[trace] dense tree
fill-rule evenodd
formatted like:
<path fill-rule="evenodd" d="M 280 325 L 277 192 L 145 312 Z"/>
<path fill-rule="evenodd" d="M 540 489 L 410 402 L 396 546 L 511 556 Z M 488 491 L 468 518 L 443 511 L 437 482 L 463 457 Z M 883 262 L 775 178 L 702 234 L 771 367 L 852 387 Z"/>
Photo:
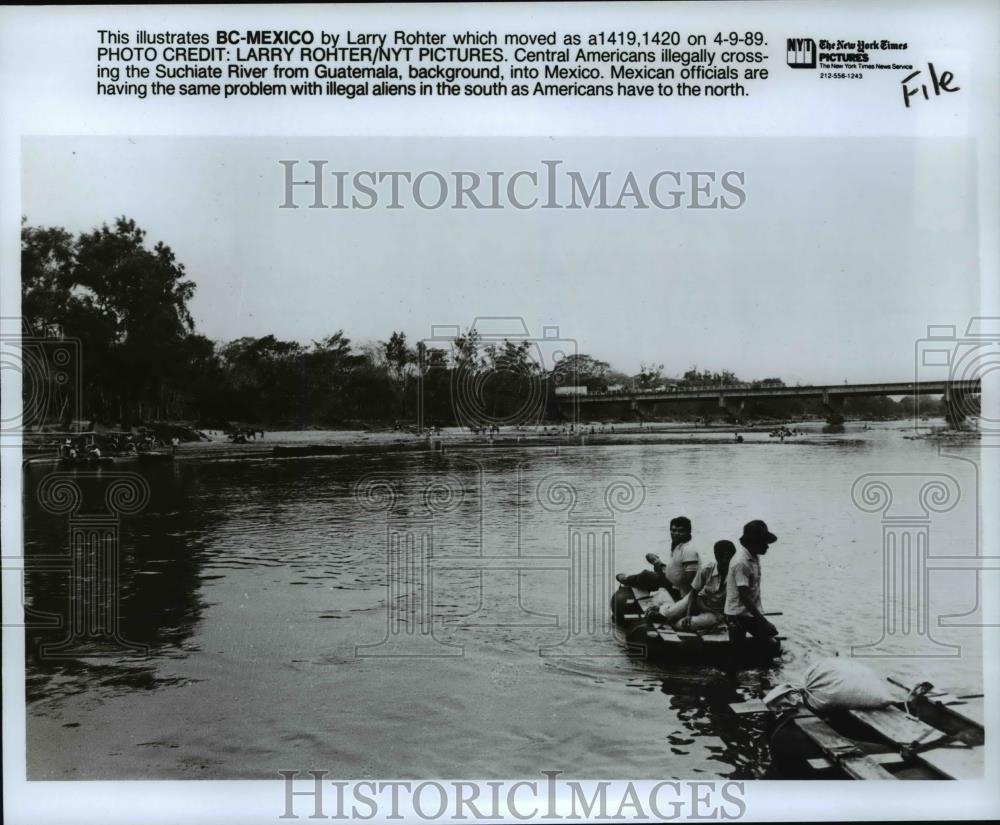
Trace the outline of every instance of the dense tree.
<path fill-rule="evenodd" d="M 182 382 L 191 375 L 182 343 L 194 327 L 187 305 L 195 290 L 170 248 L 162 243 L 147 247 L 144 230 L 123 216 L 113 223 L 74 238 L 61 228 L 22 227 L 22 313 L 32 325 L 79 340 L 84 388 L 90 410 L 98 416 L 122 418 L 177 414 L 168 403 L 175 395 L 170 382 Z"/>
<path fill-rule="evenodd" d="M 679 383 L 683 386 L 693 387 L 706 386 L 728 386 L 741 383 L 735 374 L 727 370 L 720 372 L 700 371 L 694 366 L 684 373 Z"/>
<path fill-rule="evenodd" d="M 663 364 L 648 364 L 644 362 L 640 364 L 640 370 L 633 380 L 635 387 L 640 390 L 654 389 L 660 387 L 663 382 Z"/>
<path fill-rule="evenodd" d="M 30 227 L 22 220 L 21 237 L 22 314 L 26 319 L 30 319 L 40 334 L 48 327 L 64 324 L 71 311 L 71 306 L 79 301 L 71 292 L 74 257 L 74 241 L 72 235 L 61 228 Z"/>
<path fill-rule="evenodd" d="M 589 392 L 602 392 L 607 390 L 611 371 L 609 363 L 595 358 L 587 354 L 579 354 L 575 353 L 564 358 L 554 367 L 553 376 L 557 384 L 569 386 L 586 386 Z"/>
<path fill-rule="evenodd" d="M 638 374 L 630 378 L 590 354 L 573 354 L 554 364 L 544 364 L 534 344 L 527 340 L 484 340 L 474 328 L 458 335 L 447 348 L 429 347 L 423 340 L 410 348 L 405 332 L 393 331 L 387 340 L 354 346 L 342 329 L 308 345 L 267 335 L 217 344 L 195 332 L 189 305 L 196 288 L 170 247 L 160 242 L 151 245 L 134 221 L 124 217 L 76 237 L 62 228 L 21 225 L 22 312 L 33 334 L 79 341 L 82 378 L 81 387 L 47 387 L 57 402 L 46 409 L 62 425 L 78 400 L 85 417 L 126 424 L 159 418 L 301 427 L 413 422 L 434 425 L 536 422 L 542 413 L 553 419 L 560 414 L 553 390 L 559 386 L 584 386 L 597 393 L 617 384 L 643 391 L 664 385 L 663 364 L 642 364 Z M 747 402 L 745 417 L 777 418 L 824 413 L 820 402 L 784 399 Z M 847 414 L 888 417 L 913 414 L 913 399 L 851 398 L 844 407 Z M 683 386 L 718 386 L 742 383 L 731 371 L 710 372 L 691 367 L 678 382 Z M 679 417 L 720 414 L 714 399 L 701 408 L 669 403 L 662 408 Z M 779 377 L 747 382 L 756 387 L 785 386 Z M 921 398 L 921 413 L 941 406 Z"/>

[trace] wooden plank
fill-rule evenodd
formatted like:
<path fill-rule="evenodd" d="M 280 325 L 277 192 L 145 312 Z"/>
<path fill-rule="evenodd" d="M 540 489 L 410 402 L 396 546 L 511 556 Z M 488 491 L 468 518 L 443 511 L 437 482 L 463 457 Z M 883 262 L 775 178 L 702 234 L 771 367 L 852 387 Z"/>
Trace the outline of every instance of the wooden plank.
<path fill-rule="evenodd" d="M 899 746 L 909 745 L 914 742 L 928 742 L 941 735 L 936 729 L 917 720 L 910 719 L 904 712 L 892 707 L 881 709 L 853 710 L 847 712 L 852 716 L 871 728 L 891 742 Z"/>
<path fill-rule="evenodd" d="M 978 698 L 967 700 L 962 700 L 950 695 L 928 698 L 928 701 L 941 706 L 943 711 L 959 717 L 963 720 L 979 728 L 984 728 L 984 702 L 982 698 Z"/>
<path fill-rule="evenodd" d="M 946 777 L 954 779 L 983 779 L 985 747 L 966 748 L 960 747 L 941 747 L 922 752 L 917 755 L 918 759 Z"/>
<path fill-rule="evenodd" d="M 806 716 L 795 720 L 799 728 L 832 760 L 849 776 L 855 779 L 896 779 L 893 775 L 869 756 L 860 751 L 856 743 L 842 736 L 818 717 Z"/>
<path fill-rule="evenodd" d="M 900 747 L 916 742 L 918 746 L 930 744 L 944 736 L 943 732 L 921 722 L 909 719 L 903 712 L 892 707 L 884 710 L 850 711 L 852 715 Z M 983 778 L 984 747 L 962 747 L 960 743 L 945 743 L 940 746 L 917 751 L 914 757 L 917 761 L 930 767 L 944 776 L 955 779 L 968 779 Z"/>
<path fill-rule="evenodd" d="M 969 689 L 947 689 L 935 688 L 915 701 L 925 701 L 979 727 L 984 729 L 984 697 L 979 694 L 970 694 Z M 909 698 L 910 688 L 901 680 L 887 676 L 887 680 L 894 688 L 902 691 L 898 702 L 904 702 Z"/>
<path fill-rule="evenodd" d="M 901 767 L 906 763 L 899 754 L 893 753 L 872 753 L 868 755 L 871 760 L 884 767 Z M 820 770 L 831 769 L 836 767 L 835 763 L 826 757 L 819 757 L 807 760 L 808 764 L 815 770 Z"/>
<path fill-rule="evenodd" d="M 676 632 L 676 635 L 687 652 L 700 652 L 704 647 L 704 642 L 700 634 L 688 632 Z"/>
<path fill-rule="evenodd" d="M 979 697 L 967 700 L 960 706 L 952 706 L 949 708 L 964 718 L 974 723 L 980 727 L 985 727 L 984 716 L 985 714 L 984 697 Z"/>
<path fill-rule="evenodd" d="M 899 767 L 904 766 L 905 762 L 900 754 L 896 753 L 879 753 L 877 754 L 868 754 L 871 759 L 884 767 Z"/>
<path fill-rule="evenodd" d="M 770 712 L 768 706 L 760 699 L 753 699 L 738 703 L 731 703 L 729 706 L 732 711 L 739 715 Z"/>

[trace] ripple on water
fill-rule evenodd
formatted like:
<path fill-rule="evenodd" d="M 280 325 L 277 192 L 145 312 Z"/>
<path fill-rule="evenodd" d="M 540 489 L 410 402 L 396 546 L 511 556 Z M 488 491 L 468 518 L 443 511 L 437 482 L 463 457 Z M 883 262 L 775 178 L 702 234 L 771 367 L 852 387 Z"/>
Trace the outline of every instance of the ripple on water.
<path fill-rule="evenodd" d="M 845 438 L 811 435 L 808 443 L 763 443 L 746 450 L 724 444 L 602 446 L 587 449 L 479 451 L 467 456 L 400 453 L 324 461 L 177 462 L 174 473 L 151 476 L 152 498 L 147 510 L 122 524 L 123 635 L 151 649 L 143 661 L 55 662 L 28 653 L 29 714 L 59 719 L 44 753 L 46 770 L 69 777 L 84 763 L 94 777 L 163 775 L 262 776 L 276 764 L 315 763 L 342 776 L 510 776 L 554 768 L 573 776 L 752 778 L 767 766 L 760 729 L 728 712 L 728 703 L 760 696 L 776 681 L 794 678 L 811 660 L 875 641 L 881 636 L 882 517 L 853 507 L 851 484 L 864 473 L 950 473 L 967 489 L 977 489 L 966 465 L 888 429 Z M 763 517 L 780 539 L 763 561 L 765 607 L 784 614 L 775 620 L 788 639 L 784 658 L 771 669 L 728 674 L 715 668 L 661 668 L 629 658 L 617 641 L 584 658 L 541 657 L 566 636 L 568 527 L 599 516 L 614 527 L 614 571 L 640 570 L 650 549 L 663 553 L 668 519 L 681 512 L 693 518 L 697 546 L 706 554 L 718 538 L 737 539 L 743 522 Z M 426 604 L 386 588 L 389 524 L 424 536 L 432 549 L 428 594 L 436 643 L 449 646 L 443 659 L 411 657 L 380 647 L 388 635 L 387 607 Z M 959 660 L 873 663 L 947 686 L 981 688 L 980 652 L 974 630 L 940 628 L 938 640 L 963 646 Z M 931 524 L 935 552 L 963 553 L 975 544 L 975 516 L 965 500 Z M 65 552 L 66 522 L 40 512 L 26 495 L 25 552 Z M 613 478 L 638 478 L 646 498 L 636 511 L 608 513 L 603 490 Z M 368 511 L 353 495 L 357 481 L 375 471 L 395 487 L 392 510 Z M 28 595 L 37 611 L 57 612 L 67 599 L 66 583 L 53 573 L 29 580 Z M 534 490 L 555 472 L 575 487 L 575 509 L 542 506 Z M 424 520 L 425 492 L 445 479 L 463 485 L 461 499 Z M 976 604 L 959 580 L 935 593 L 935 611 L 960 615 Z M 146 748 L 112 740 L 118 716 L 143 729 Z M 106 751 L 79 743 L 76 725 L 109 731 Z M 488 558 L 526 557 L 521 575 Z M 399 625 L 415 641 L 426 628 L 408 618 Z"/>

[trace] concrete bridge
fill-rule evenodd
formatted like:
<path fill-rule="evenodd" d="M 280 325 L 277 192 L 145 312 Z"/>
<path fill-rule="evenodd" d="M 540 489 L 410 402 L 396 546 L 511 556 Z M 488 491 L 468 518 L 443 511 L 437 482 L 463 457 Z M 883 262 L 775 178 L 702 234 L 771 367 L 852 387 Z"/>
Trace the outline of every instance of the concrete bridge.
<path fill-rule="evenodd" d="M 735 385 L 674 388 L 640 391 L 629 390 L 581 395 L 558 395 L 559 406 L 578 405 L 577 409 L 594 408 L 600 405 L 627 404 L 632 413 L 641 415 L 643 407 L 650 410 L 656 402 L 693 402 L 716 401 L 720 409 L 732 420 L 739 419 L 748 400 L 820 399 L 828 413 L 827 421 L 832 424 L 843 423 L 842 411 L 845 399 L 851 397 L 941 395 L 945 401 L 949 425 L 959 430 L 969 411 L 967 398 L 981 393 L 980 379 L 965 381 L 940 381 L 892 382 L 869 384 L 816 385 L 804 386 L 771 386 Z"/>

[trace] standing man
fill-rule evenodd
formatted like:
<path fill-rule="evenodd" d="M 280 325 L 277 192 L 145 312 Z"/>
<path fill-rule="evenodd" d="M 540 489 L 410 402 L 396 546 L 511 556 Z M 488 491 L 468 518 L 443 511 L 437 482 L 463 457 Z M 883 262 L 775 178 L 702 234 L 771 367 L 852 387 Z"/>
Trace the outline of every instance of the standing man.
<path fill-rule="evenodd" d="M 754 520 L 745 525 L 739 542 L 742 547 L 731 562 L 727 580 L 725 611 L 731 645 L 735 654 L 737 649 L 747 645 L 747 633 L 767 651 L 776 654 L 780 649 L 780 644 L 775 638 L 778 629 L 763 616 L 760 592 L 761 580 L 760 556 L 766 554 L 769 546 L 777 541 L 777 537 L 769 531 L 764 521 Z"/>

